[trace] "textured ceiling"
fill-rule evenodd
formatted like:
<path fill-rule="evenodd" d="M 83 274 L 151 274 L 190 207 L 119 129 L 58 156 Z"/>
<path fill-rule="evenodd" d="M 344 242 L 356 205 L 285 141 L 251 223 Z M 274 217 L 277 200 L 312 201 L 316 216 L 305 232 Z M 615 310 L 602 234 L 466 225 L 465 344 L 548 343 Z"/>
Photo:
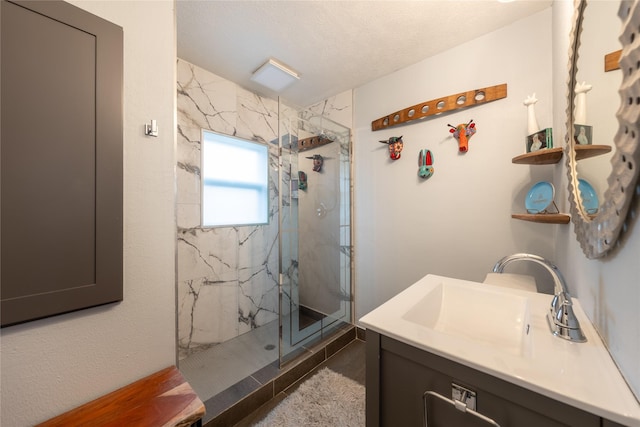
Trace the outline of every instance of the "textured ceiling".
<path fill-rule="evenodd" d="M 179 57 L 253 91 L 269 97 L 279 96 L 300 106 L 305 106 L 367 83 L 549 7 L 552 0 L 517 0 L 510 3 L 503 3 L 496 0 L 348 1 L 313 0 L 291 1 L 213 1 L 177 0 L 177 41 Z M 250 80 L 252 72 L 272 56 L 297 71 L 302 78 L 278 94 L 274 93 Z"/>

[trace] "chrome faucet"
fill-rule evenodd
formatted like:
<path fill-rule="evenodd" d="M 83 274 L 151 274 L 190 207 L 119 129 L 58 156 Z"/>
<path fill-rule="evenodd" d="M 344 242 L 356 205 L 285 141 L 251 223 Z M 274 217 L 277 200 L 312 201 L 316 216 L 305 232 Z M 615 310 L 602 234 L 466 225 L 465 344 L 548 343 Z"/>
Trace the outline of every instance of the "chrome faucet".
<path fill-rule="evenodd" d="M 587 340 L 581 329 L 572 307 L 572 300 L 564 279 L 557 267 L 546 259 L 536 255 L 521 253 L 517 253 L 503 258 L 496 263 L 493 269 L 494 273 L 503 273 L 504 268 L 509 264 L 515 261 L 530 261 L 543 266 L 552 275 L 554 282 L 554 296 L 552 300 L 550 309 L 546 317 L 552 333 L 561 338 L 576 342 L 586 342 Z"/>

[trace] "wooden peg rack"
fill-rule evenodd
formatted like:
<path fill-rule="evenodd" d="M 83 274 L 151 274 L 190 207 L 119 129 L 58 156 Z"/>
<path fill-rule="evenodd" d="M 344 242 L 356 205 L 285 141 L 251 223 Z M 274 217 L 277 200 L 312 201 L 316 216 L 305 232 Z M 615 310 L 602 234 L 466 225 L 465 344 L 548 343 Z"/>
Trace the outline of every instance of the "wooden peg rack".
<path fill-rule="evenodd" d="M 324 145 L 331 143 L 334 139 L 330 139 L 324 135 L 317 135 L 319 136 L 314 136 L 298 140 L 298 152 L 304 151 Z"/>
<path fill-rule="evenodd" d="M 507 83 L 464 92 L 420 103 L 372 121 L 372 131 L 382 130 L 387 128 L 411 121 L 446 112 L 469 107 L 504 98 L 507 96 Z"/>
<path fill-rule="evenodd" d="M 614 71 L 612 70 L 620 69 L 619 61 L 621 56 L 622 50 L 618 50 L 605 55 L 604 68 L 605 72 Z"/>

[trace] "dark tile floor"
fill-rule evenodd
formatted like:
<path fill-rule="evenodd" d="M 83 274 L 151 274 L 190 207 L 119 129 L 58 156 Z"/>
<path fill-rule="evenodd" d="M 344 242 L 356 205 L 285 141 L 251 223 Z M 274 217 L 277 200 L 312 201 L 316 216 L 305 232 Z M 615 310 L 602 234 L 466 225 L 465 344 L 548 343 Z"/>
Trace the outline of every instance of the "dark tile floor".
<path fill-rule="evenodd" d="M 354 380 L 365 386 L 365 342 L 358 339 L 351 342 L 343 348 L 311 371 L 305 376 L 285 390 L 279 393 L 272 399 L 239 422 L 233 427 L 250 427 L 259 421 L 263 418 L 303 382 L 324 367 L 328 367 L 334 371 Z"/>
<path fill-rule="evenodd" d="M 365 340 L 364 331 L 349 324 L 342 324 L 333 330 L 300 348 L 296 356 L 291 353 L 291 358 L 282 368 L 277 361 L 266 366 L 215 396 L 205 401 L 206 413 L 202 423 L 206 427 L 229 427 L 236 424 L 257 409 L 303 378 L 316 367 L 329 359 L 355 339 Z"/>

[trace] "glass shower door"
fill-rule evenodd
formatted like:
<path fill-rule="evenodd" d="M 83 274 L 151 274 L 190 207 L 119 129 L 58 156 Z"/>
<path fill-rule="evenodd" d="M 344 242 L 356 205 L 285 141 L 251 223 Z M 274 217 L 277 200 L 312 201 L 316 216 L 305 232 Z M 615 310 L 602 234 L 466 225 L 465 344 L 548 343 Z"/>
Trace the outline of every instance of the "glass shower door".
<path fill-rule="evenodd" d="M 285 363 L 304 351 L 306 345 L 317 342 L 341 326 L 352 323 L 351 239 L 350 130 L 323 117 L 313 117 L 303 118 L 304 114 L 281 105 L 280 136 L 281 159 L 280 164 L 280 327 L 281 332 L 280 363 Z"/>

